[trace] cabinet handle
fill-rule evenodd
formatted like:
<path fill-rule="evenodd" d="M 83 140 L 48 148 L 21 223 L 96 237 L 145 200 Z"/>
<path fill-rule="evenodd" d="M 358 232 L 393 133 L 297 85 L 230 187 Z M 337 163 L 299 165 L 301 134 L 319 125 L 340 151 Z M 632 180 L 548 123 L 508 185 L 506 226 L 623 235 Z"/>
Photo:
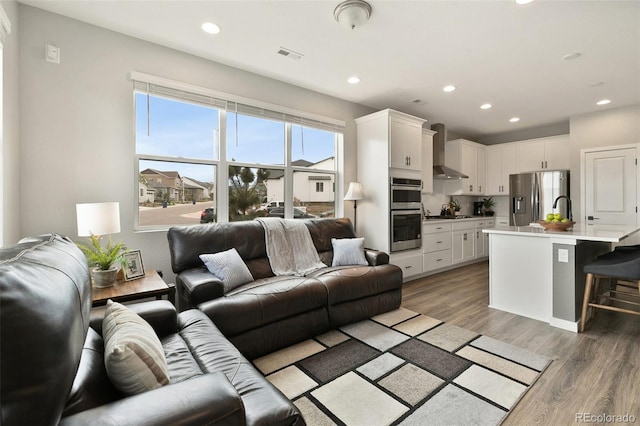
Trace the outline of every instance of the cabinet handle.
<path fill-rule="evenodd" d="M 479 231 L 476 231 L 476 238 L 479 239 Z"/>
<path fill-rule="evenodd" d="M 473 190 L 473 185 L 470 185 L 469 188 L 470 188 L 469 191 L 472 192 Z"/>
<path fill-rule="evenodd" d="M 405 266 L 405 269 L 409 269 L 412 268 L 412 265 L 409 265 Z"/>
<path fill-rule="evenodd" d="M 436 244 L 440 244 L 444 242 L 443 241 L 437 241 Z"/>
<path fill-rule="evenodd" d="M 546 160 L 545 161 L 545 168 L 548 168 L 548 164 Z"/>
<path fill-rule="evenodd" d="M 440 259 L 436 259 L 436 262 L 439 262 L 443 260 L 442 258 L 438 258 Z"/>
<path fill-rule="evenodd" d="M 482 186 L 480 185 L 479 184 L 478 191 L 479 192 L 481 193 L 482 191 Z"/>
<path fill-rule="evenodd" d="M 467 233 L 464 233 L 463 235 L 463 239 L 465 242 L 468 238 Z"/>
<path fill-rule="evenodd" d="M 544 161 L 541 161 L 541 168 L 544 168 Z"/>
<path fill-rule="evenodd" d="M 435 228 L 439 230 L 444 228 L 440 227 L 437 227 L 438 228 Z"/>

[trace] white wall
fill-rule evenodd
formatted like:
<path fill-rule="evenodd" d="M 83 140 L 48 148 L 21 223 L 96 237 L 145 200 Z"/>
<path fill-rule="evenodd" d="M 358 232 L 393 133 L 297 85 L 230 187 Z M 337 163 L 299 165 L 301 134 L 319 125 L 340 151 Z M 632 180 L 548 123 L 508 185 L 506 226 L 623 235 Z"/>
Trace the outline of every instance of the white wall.
<path fill-rule="evenodd" d="M 20 32 L 20 135 L 22 150 L 20 161 L 20 193 L 29 195 L 20 201 L 21 236 L 54 231 L 76 238 L 75 204 L 81 202 L 120 201 L 122 232 L 118 237 L 133 249 L 141 249 L 146 268 L 162 269 L 169 281 L 173 279 L 165 231 L 133 233 L 133 221 L 136 208 L 137 179 L 134 175 L 133 140 L 133 107 L 132 84 L 126 76 L 134 70 L 346 121 L 344 162 L 345 166 L 344 182 L 355 180 L 355 118 L 372 112 L 368 108 L 300 88 L 106 30 L 21 4 L 19 8 Z M 44 61 L 44 47 L 48 42 L 61 48 L 61 63 L 57 65 Z"/>
<path fill-rule="evenodd" d="M 580 175 L 580 150 L 590 148 L 619 145 L 635 144 L 640 143 L 640 104 L 636 106 L 606 109 L 601 112 L 592 113 L 575 116 L 570 118 L 570 141 L 571 194 L 574 218 L 582 218 L 580 190 L 581 186 Z"/>
<path fill-rule="evenodd" d="M 3 102 L 2 173 L 2 244 L 9 245 L 15 243 L 20 237 L 20 219 L 19 204 L 20 200 L 19 181 L 19 153 L 20 147 L 19 134 L 19 31 L 18 6 L 17 2 L 4 0 L 0 2 L 11 24 L 11 32 L 3 43 L 3 59 L 2 64 L 3 86 L 2 90 Z"/>

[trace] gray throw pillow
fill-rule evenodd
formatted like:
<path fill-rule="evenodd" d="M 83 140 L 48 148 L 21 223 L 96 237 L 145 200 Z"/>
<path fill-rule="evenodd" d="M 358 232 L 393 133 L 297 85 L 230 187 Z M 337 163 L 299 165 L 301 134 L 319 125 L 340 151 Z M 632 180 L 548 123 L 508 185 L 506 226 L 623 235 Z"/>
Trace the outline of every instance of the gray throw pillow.
<path fill-rule="evenodd" d="M 364 238 L 352 238 L 338 239 L 332 238 L 333 254 L 333 259 L 332 266 L 363 265 L 369 265 L 364 254 Z"/>
<path fill-rule="evenodd" d="M 235 248 L 232 248 L 226 251 L 213 254 L 203 254 L 199 256 L 209 271 L 222 281 L 224 288 L 224 292 L 226 293 L 239 286 L 247 283 L 253 281 L 251 273 Z"/>
<path fill-rule="evenodd" d="M 105 367 L 110 380 L 117 389 L 127 395 L 132 395 L 160 387 L 169 383 L 169 375 L 168 368 L 162 345 L 157 335 L 151 326 L 137 314 L 122 304 L 108 300 L 102 326 L 105 349 Z"/>

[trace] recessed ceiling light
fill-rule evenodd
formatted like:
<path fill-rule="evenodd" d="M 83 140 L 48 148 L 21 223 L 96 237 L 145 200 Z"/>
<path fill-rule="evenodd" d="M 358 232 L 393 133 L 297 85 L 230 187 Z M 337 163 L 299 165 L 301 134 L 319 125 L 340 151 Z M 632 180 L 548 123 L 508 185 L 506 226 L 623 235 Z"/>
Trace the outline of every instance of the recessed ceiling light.
<path fill-rule="evenodd" d="M 486 110 L 486 109 L 490 109 L 492 106 L 491 104 L 487 103 L 480 105 L 480 108 Z"/>
<path fill-rule="evenodd" d="M 445 92 L 452 92 L 456 90 L 456 86 L 450 85 L 448 85 L 443 88 L 444 93 Z"/>
<path fill-rule="evenodd" d="M 607 99 L 603 99 L 595 103 L 598 105 L 606 105 L 612 102 L 610 101 L 612 100 Z"/>
<path fill-rule="evenodd" d="M 523 5 L 528 4 L 533 2 L 535 0 L 515 0 L 516 3 L 520 5 Z"/>
<path fill-rule="evenodd" d="M 218 34 L 220 31 L 220 27 L 217 25 L 213 23 L 209 22 L 206 22 L 201 25 L 202 30 L 210 34 Z"/>
<path fill-rule="evenodd" d="M 357 84 L 362 80 L 358 77 L 356 76 L 352 76 L 348 78 L 347 82 L 350 84 Z"/>
<path fill-rule="evenodd" d="M 520 118 L 518 117 L 513 117 L 509 119 L 509 122 L 514 123 L 520 121 Z"/>
<path fill-rule="evenodd" d="M 577 52 L 575 52 L 573 53 L 567 54 L 562 57 L 563 60 L 572 60 L 577 58 L 581 56 L 581 53 Z"/>

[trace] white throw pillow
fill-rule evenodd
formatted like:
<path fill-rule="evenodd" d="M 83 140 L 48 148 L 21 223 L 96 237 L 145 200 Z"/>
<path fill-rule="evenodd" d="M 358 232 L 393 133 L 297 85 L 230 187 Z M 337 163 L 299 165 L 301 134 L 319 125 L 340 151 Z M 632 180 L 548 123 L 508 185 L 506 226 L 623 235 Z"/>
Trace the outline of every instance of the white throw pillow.
<path fill-rule="evenodd" d="M 222 281 L 224 288 L 224 292 L 226 293 L 243 284 L 253 281 L 251 273 L 235 248 L 232 248 L 226 251 L 213 254 L 203 254 L 199 256 L 209 271 Z"/>
<path fill-rule="evenodd" d="M 332 238 L 333 256 L 332 266 L 359 265 L 369 265 L 364 254 L 364 238 L 352 238 L 338 239 Z"/>
<path fill-rule="evenodd" d="M 110 380 L 117 389 L 127 395 L 132 395 L 163 386 L 170 382 L 168 368 L 161 342 L 152 327 L 141 317 L 122 304 L 108 300 L 106 307 L 106 311 L 102 326 L 105 345 L 105 367 Z"/>

